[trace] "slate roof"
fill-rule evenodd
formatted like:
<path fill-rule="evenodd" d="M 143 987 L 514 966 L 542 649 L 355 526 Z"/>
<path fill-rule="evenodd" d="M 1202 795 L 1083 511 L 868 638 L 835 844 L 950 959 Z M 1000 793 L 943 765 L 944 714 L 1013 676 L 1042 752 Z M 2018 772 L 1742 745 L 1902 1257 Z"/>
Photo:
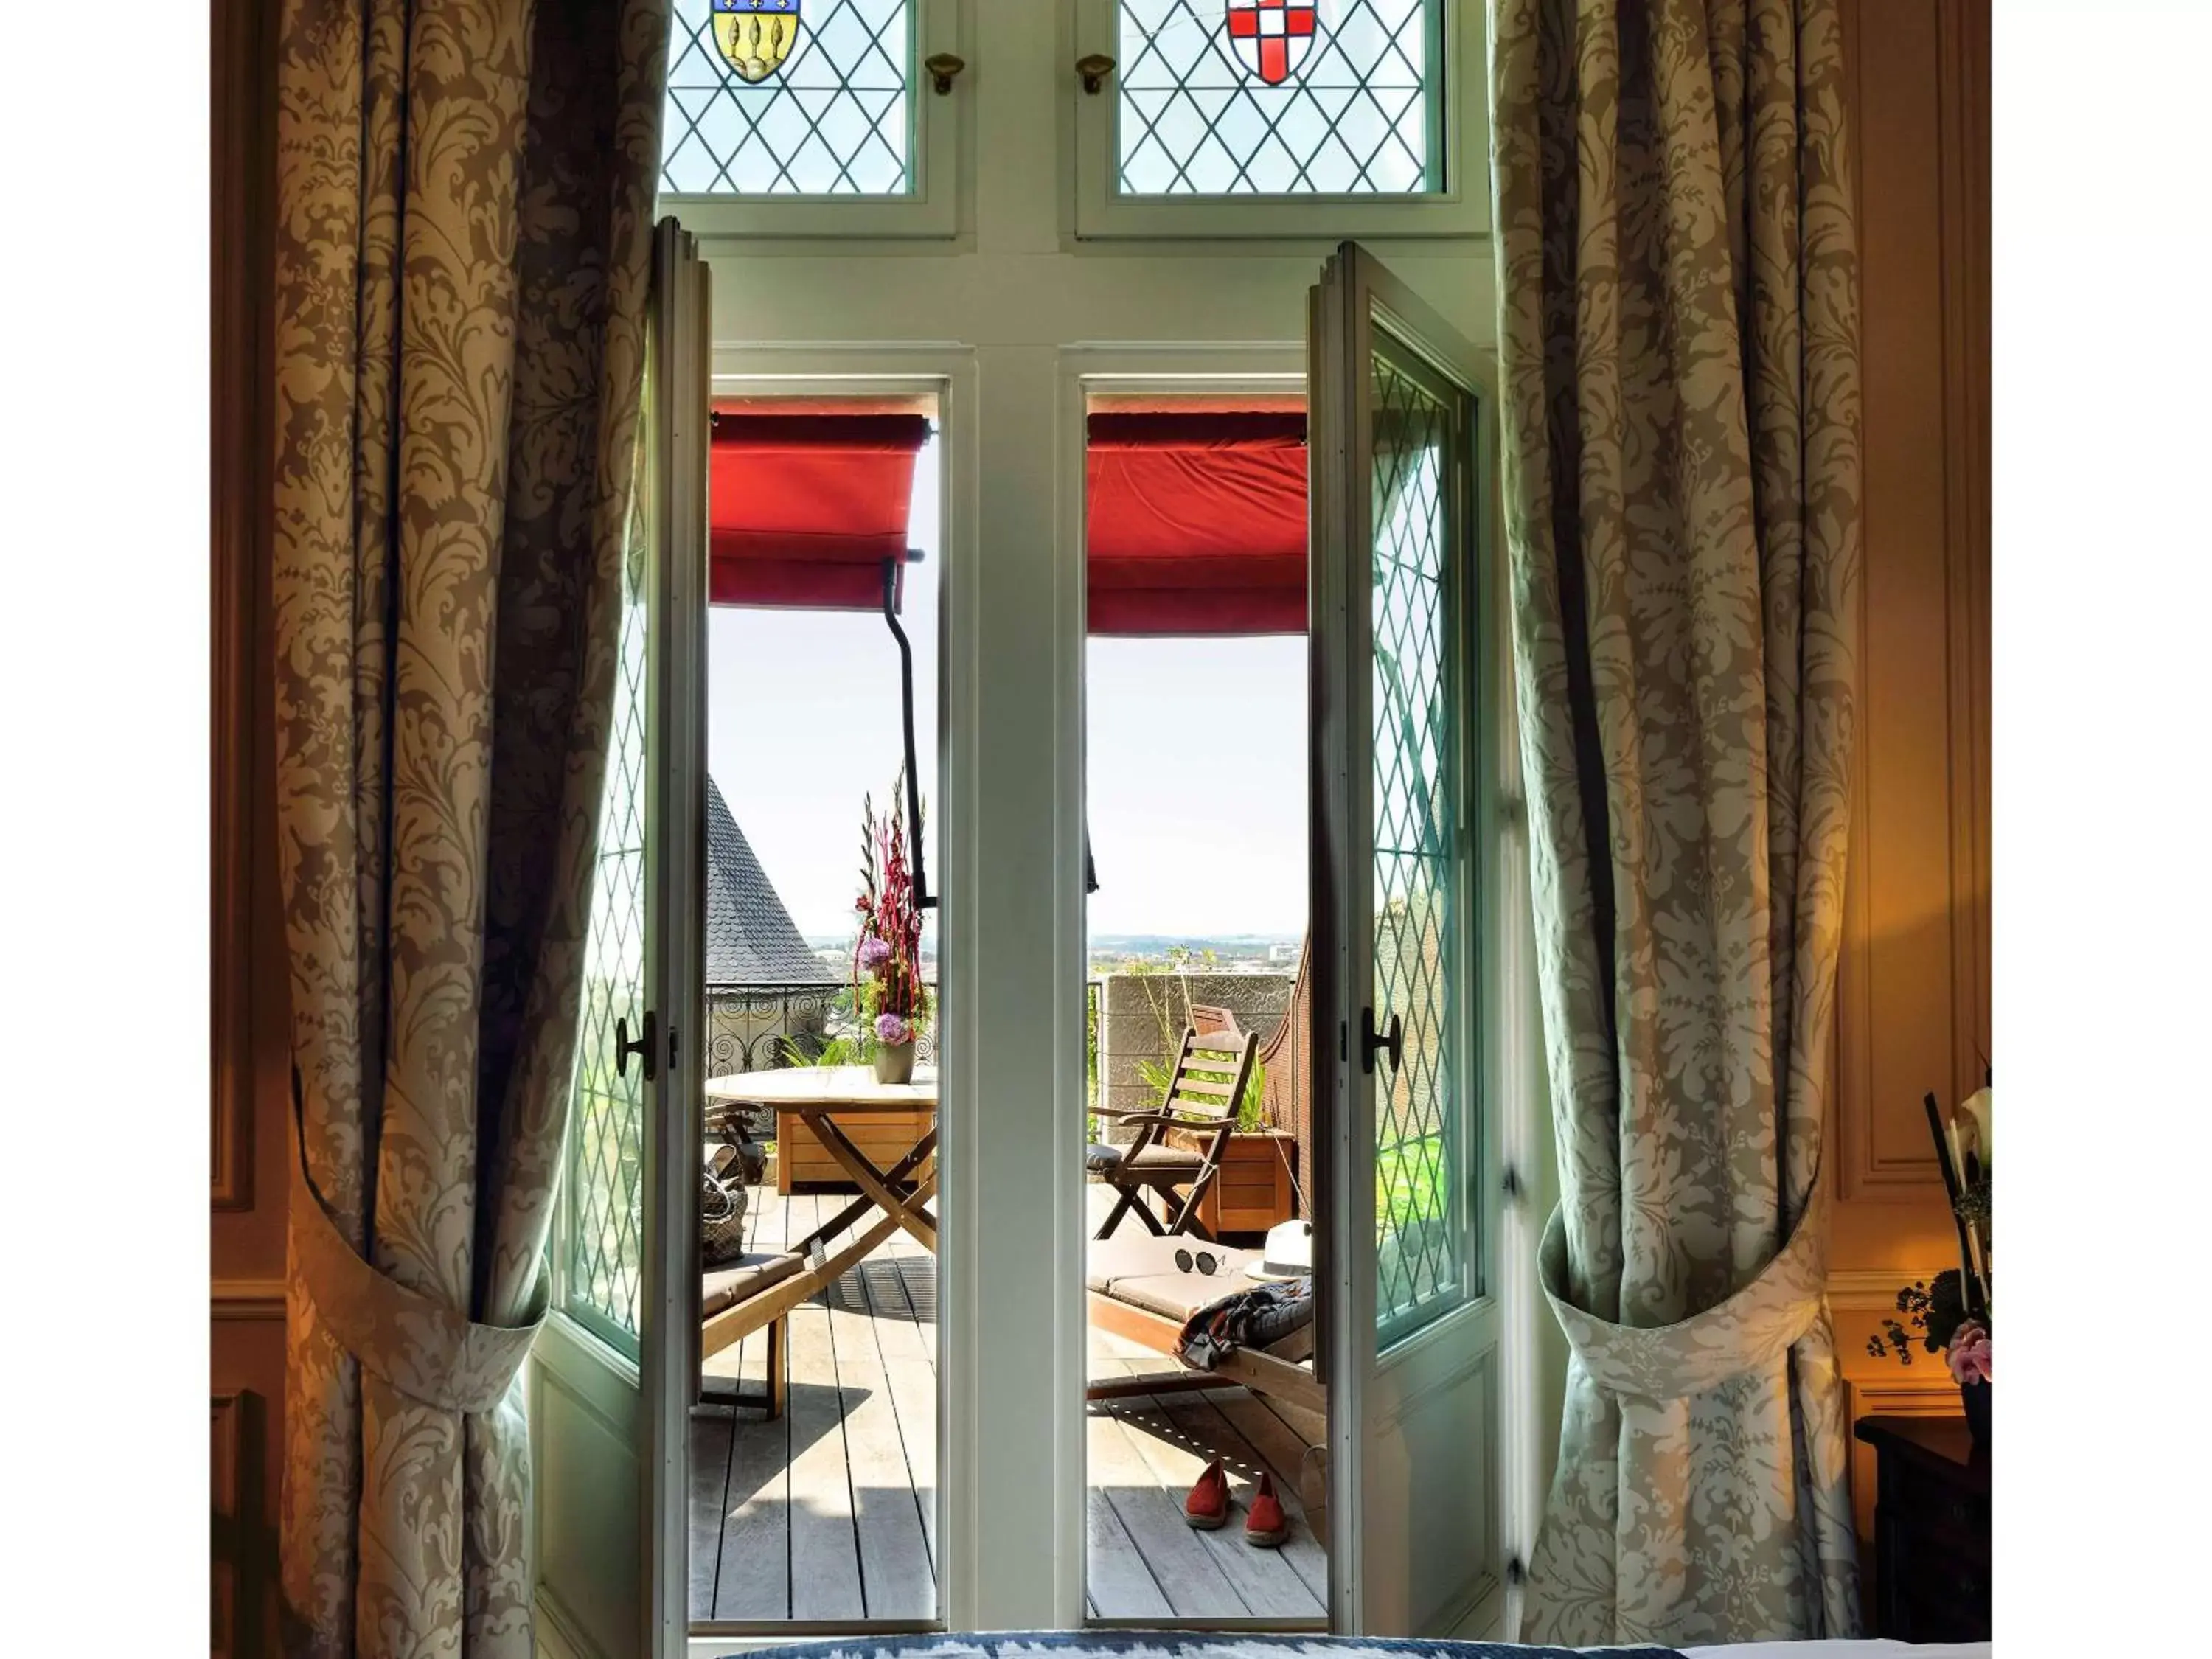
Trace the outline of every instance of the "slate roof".
<path fill-rule="evenodd" d="M 836 976 L 805 944 L 710 776 L 707 781 L 706 983 L 710 989 L 733 986 L 817 986 L 834 982 Z"/>

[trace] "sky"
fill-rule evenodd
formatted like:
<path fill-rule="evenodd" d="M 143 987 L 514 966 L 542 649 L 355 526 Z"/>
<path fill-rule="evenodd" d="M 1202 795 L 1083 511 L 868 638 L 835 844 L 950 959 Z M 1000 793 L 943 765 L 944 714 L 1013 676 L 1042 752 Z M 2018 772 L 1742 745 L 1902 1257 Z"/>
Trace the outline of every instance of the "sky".
<path fill-rule="evenodd" d="M 1239 639 L 1101 639 L 1087 641 L 1087 803 L 1100 890 L 1088 902 L 1091 934 L 1299 935 L 1306 930 L 1306 641 L 1303 636 Z M 847 937 L 857 886 L 862 791 L 887 799 L 901 762 L 898 650 L 880 615 L 716 607 L 708 612 L 708 769 L 802 934 Z M 918 462 L 909 540 L 925 556 L 908 574 L 902 621 L 915 646 L 918 756 L 927 808 L 935 796 L 938 646 L 938 449 L 933 441 Z M 933 838 L 927 850 L 933 886 L 939 865 Z"/>

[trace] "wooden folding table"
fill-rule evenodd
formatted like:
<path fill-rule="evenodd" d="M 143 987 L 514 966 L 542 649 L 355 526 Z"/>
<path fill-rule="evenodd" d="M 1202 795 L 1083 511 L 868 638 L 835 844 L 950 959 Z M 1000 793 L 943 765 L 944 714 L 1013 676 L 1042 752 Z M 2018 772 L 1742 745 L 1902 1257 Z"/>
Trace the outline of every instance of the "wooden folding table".
<path fill-rule="evenodd" d="M 878 1083 L 871 1066 L 790 1068 L 717 1076 L 705 1085 L 707 1099 L 775 1109 L 780 1143 L 787 1147 L 795 1134 L 810 1135 L 860 1189 L 861 1196 L 778 1255 L 749 1263 L 718 1298 L 724 1305 L 706 1314 L 702 1325 L 701 1356 L 711 1356 L 764 1326 L 769 1333 L 767 1408 L 772 1417 L 781 1411 L 784 1391 L 783 1322 L 791 1310 L 836 1280 L 902 1228 L 934 1254 L 938 1224 L 927 1205 L 937 1191 L 939 1176 L 931 1157 L 937 1144 L 935 1068 L 918 1067 L 908 1084 Z M 884 1168 L 854 1143 L 836 1120 L 872 1115 L 912 1115 L 919 1109 L 929 1113 L 928 1127 L 904 1154 Z M 833 1255 L 830 1245 L 873 1209 L 878 1215 Z M 915 1175 L 925 1163 L 932 1164 L 926 1175 Z"/>

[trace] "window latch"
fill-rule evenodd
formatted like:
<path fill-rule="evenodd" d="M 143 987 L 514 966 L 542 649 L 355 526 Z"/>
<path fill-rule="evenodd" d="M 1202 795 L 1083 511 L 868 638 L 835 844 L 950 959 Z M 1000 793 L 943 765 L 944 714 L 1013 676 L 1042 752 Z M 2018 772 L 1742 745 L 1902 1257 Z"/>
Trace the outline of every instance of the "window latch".
<path fill-rule="evenodd" d="M 626 1018 L 618 1017 L 616 1024 L 616 1055 L 617 1077 L 626 1077 L 629 1056 L 635 1053 L 641 1060 L 643 1080 L 649 1082 L 657 1078 L 658 1023 L 656 1014 L 649 1009 L 644 1013 L 641 1035 L 634 1041 L 629 1037 Z"/>
<path fill-rule="evenodd" d="M 1375 1024 L 1375 1010 L 1370 1006 L 1363 1011 L 1362 1059 L 1364 1070 L 1371 1074 L 1376 1069 L 1375 1059 L 1378 1050 L 1387 1049 L 1394 1072 L 1402 1065 L 1402 1024 L 1401 1015 L 1395 1012 L 1391 1014 L 1387 1030 L 1379 1030 Z"/>

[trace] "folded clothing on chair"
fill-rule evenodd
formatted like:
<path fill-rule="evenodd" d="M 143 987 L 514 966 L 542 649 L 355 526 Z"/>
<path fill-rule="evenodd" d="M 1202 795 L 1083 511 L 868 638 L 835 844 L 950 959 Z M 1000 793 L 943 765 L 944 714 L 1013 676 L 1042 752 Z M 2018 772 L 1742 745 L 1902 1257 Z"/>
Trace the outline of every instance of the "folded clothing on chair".
<path fill-rule="evenodd" d="M 1309 1275 L 1289 1280 L 1255 1285 L 1231 1292 L 1202 1306 L 1186 1319 L 1178 1339 L 1177 1353 L 1186 1363 L 1202 1370 L 1213 1369 L 1223 1357 L 1240 1347 L 1267 1348 L 1283 1340 L 1314 1320 L 1315 1301 L 1312 1277 Z"/>

